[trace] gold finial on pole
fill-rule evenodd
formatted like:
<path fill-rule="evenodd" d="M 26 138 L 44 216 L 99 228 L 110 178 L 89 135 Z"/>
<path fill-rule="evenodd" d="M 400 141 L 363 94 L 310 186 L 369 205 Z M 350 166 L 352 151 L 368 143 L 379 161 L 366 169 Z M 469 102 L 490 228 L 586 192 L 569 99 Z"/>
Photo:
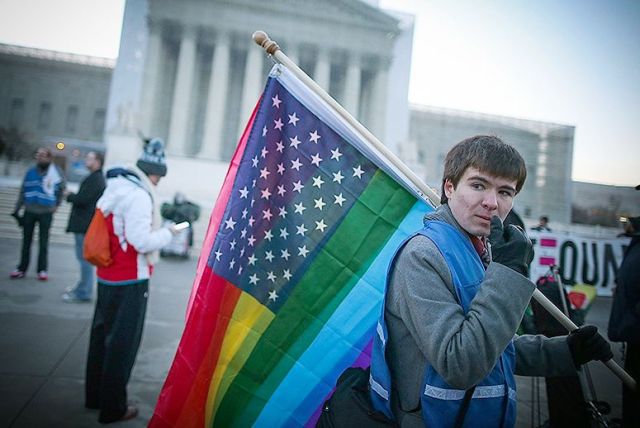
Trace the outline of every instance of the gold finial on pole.
<path fill-rule="evenodd" d="M 265 49 L 268 54 L 273 55 L 281 49 L 276 42 L 271 40 L 266 32 L 259 30 L 253 33 L 252 37 L 255 42 L 264 49 Z"/>

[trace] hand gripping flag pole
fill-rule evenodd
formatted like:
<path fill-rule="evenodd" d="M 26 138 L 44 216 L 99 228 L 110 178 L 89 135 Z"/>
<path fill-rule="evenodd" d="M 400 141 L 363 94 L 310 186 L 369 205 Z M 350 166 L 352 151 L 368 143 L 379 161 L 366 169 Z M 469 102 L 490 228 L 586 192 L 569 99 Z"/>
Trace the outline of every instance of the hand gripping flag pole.
<path fill-rule="evenodd" d="M 368 143 L 372 146 L 391 164 L 405 175 L 405 176 L 418 191 L 419 195 L 432 206 L 437 207 L 440 203 L 440 199 L 433 189 L 429 187 L 365 127 L 360 123 L 321 87 L 284 54 L 276 42 L 270 39 L 264 31 L 255 31 L 252 39 L 279 63 L 285 66 L 317 95 L 330 105 L 341 117 L 361 134 Z M 574 323 L 544 295 L 536 288 L 533 293 L 533 298 L 539 303 L 559 322 L 571 333 L 579 327 Z M 606 366 L 630 388 L 636 390 L 636 381 L 612 359 L 602 363 Z"/>

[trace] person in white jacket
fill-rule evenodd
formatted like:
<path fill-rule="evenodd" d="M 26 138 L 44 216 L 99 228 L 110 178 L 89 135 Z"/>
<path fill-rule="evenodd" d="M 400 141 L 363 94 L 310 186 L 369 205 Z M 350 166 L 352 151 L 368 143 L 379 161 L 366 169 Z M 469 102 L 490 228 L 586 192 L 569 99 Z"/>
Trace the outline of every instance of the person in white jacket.
<path fill-rule="evenodd" d="M 97 208 L 101 210 L 106 219 L 110 242 L 111 265 L 97 268 L 98 294 L 92 326 L 86 371 L 85 394 L 85 407 L 99 410 L 99 422 L 108 423 L 135 418 L 138 412 L 136 407 L 128 405 L 126 387 L 141 340 L 148 296 L 149 280 L 160 249 L 169 243 L 176 230 L 172 226 L 161 228 L 154 188 L 167 171 L 164 153 L 164 143 L 159 139 L 152 139 L 145 143 L 144 150 L 135 166 L 110 169 L 107 173 L 107 185 L 104 193 L 97 203 Z"/>

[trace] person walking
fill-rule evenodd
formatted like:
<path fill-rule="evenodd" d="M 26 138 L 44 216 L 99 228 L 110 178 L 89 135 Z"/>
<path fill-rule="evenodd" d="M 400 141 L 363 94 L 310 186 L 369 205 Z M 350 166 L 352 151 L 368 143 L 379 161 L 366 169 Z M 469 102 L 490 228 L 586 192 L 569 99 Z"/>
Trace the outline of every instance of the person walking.
<path fill-rule="evenodd" d="M 10 279 L 24 278 L 30 262 L 31 245 L 36 224 L 38 224 L 39 234 L 39 247 L 37 265 L 37 279 L 45 282 L 48 278 L 48 251 L 49 233 L 53 218 L 53 215 L 62 201 L 65 184 L 64 178 L 54 163 L 51 150 L 45 147 L 39 147 L 35 154 L 36 165 L 29 169 L 26 173 L 21 186 L 16 204 L 12 215 L 17 219 L 23 230 L 22 247 L 20 261 L 15 270 L 10 273 Z M 24 214 L 20 216 L 20 210 L 24 205 Z"/>
<path fill-rule="evenodd" d="M 67 232 L 74 234 L 76 257 L 80 266 L 80 278 L 77 284 L 62 295 L 62 300 L 67 303 L 80 302 L 90 302 L 92 297 L 94 280 L 94 268 L 83 256 L 84 237 L 95 211 L 96 203 L 104 191 L 106 184 L 102 169 L 104 157 L 102 153 L 91 151 L 85 155 L 85 165 L 90 173 L 81 183 L 77 193 L 66 193 L 66 201 L 72 204 L 72 210 L 68 221 Z"/>
<path fill-rule="evenodd" d="M 624 354 L 624 369 L 636 380 L 640 379 L 640 217 L 628 217 L 624 223 L 626 237 L 630 235 L 631 241 L 625 251 L 616 279 L 616 287 L 614 292 L 608 328 L 608 335 L 610 340 L 625 343 Z M 640 427 L 640 393 L 623 385 L 622 427 Z"/>
<path fill-rule="evenodd" d="M 606 360 L 612 357 L 609 345 L 593 326 L 584 326 L 566 336 L 555 338 L 515 334 L 535 287 L 527 277 L 527 267 L 533 255 L 532 244 L 522 229 L 503 223 L 526 179 L 525 162 L 515 149 L 496 137 L 476 136 L 462 141 L 451 149 L 445 158 L 441 205 L 436 211 L 425 216 L 424 227 L 399 246 L 389 268 L 382 312 L 376 330 L 372 352 L 370 384 L 372 405 L 402 427 L 443 426 L 514 427 L 516 412 L 516 387 L 514 374 L 537 376 L 575 373 L 576 367 L 594 359 Z"/>
<path fill-rule="evenodd" d="M 169 243 L 173 234 L 178 232 L 172 226 L 161 228 L 155 188 L 167 171 L 163 141 L 155 138 L 146 142 L 142 153 L 135 166 L 107 170 L 107 186 L 97 205 L 106 218 L 110 243 L 111 265 L 97 268 L 97 299 L 91 331 L 86 370 L 85 393 L 85 407 L 100 410 L 98 419 L 99 423 L 108 423 L 135 418 L 138 412 L 136 407 L 128 404 L 126 388 L 141 340 L 149 290 L 149 282 L 154 264 L 158 259 L 158 250 Z"/>

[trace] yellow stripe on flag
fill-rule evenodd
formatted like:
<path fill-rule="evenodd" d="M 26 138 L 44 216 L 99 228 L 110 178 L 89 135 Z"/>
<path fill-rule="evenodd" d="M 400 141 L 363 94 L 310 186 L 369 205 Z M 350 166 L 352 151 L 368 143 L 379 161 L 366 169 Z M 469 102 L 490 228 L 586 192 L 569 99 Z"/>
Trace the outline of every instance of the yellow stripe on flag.
<path fill-rule="evenodd" d="M 206 426 L 212 426 L 213 418 L 221 401 L 234 378 L 242 368 L 264 331 L 275 317 L 275 314 L 268 309 L 249 294 L 242 292 L 239 298 L 226 331 L 217 364 L 211 380 L 206 407 Z"/>

